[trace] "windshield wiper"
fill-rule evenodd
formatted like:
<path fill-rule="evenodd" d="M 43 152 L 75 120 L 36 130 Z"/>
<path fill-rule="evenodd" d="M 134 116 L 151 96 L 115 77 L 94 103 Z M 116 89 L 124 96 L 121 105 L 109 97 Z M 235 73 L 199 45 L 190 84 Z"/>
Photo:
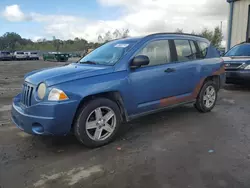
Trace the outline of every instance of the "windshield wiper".
<path fill-rule="evenodd" d="M 85 61 L 81 62 L 78 63 L 82 64 L 98 64 L 96 62 L 92 61 Z"/>

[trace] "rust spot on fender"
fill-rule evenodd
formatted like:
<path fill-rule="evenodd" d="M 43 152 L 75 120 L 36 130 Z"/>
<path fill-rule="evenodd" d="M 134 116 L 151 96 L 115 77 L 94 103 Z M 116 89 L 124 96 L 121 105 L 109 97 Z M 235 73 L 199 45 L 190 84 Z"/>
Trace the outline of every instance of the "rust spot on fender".
<path fill-rule="evenodd" d="M 225 73 L 225 66 L 222 66 L 220 69 L 212 73 L 214 74 L 211 75 L 220 75 Z"/>
<path fill-rule="evenodd" d="M 200 81 L 196 86 L 192 94 L 192 99 L 198 98 L 197 97 L 201 89 L 201 87 L 202 87 L 205 80 L 204 78 L 200 80 Z"/>

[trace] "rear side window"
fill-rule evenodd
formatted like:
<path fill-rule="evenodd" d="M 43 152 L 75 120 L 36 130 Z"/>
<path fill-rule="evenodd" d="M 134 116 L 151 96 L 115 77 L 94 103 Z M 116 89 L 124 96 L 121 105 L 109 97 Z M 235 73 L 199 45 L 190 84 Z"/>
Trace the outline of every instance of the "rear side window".
<path fill-rule="evenodd" d="M 144 47 L 137 55 L 144 55 L 148 56 L 150 61 L 148 66 L 160 65 L 163 64 L 170 63 L 171 61 L 170 50 L 169 45 L 169 41 L 167 40 L 158 40 L 160 41 L 155 41 L 151 42 Z"/>
<path fill-rule="evenodd" d="M 200 49 L 200 58 L 204 59 L 205 58 L 206 58 L 207 53 L 209 45 L 208 43 L 204 42 L 199 42 L 198 40 L 198 45 Z"/>
<path fill-rule="evenodd" d="M 176 48 L 177 55 L 178 61 L 187 61 L 192 60 L 194 59 L 191 49 L 191 47 L 188 40 L 174 40 Z"/>

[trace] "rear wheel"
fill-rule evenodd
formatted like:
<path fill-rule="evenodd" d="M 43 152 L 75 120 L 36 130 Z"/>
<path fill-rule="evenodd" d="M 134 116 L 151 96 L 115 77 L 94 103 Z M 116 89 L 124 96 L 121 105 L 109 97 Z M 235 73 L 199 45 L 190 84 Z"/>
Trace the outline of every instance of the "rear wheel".
<path fill-rule="evenodd" d="M 90 101 L 79 109 L 74 125 L 74 133 L 77 139 L 83 144 L 88 147 L 94 148 L 95 147 L 99 147 L 103 145 L 107 144 L 112 141 L 116 138 L 120 129 L 121 119 L 120 111 L 118 105 L 114 102 L 108 99 L 104 98 L 100 98 Z"/>
<path fill-rule="evenodd" d="M 207 81 L 203 86 L 196 101 L 195 106 L 197 110 L 203 113 L 210 112 L 214 107 L 216 103 L 217 97 L 217 92 L 218 92 L 216 84 L 212 81 Z"/>

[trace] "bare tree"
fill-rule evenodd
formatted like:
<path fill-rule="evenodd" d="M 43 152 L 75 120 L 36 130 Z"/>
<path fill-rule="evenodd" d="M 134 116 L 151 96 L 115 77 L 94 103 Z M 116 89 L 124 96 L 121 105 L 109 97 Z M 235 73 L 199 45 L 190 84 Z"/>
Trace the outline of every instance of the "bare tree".
<path fill-rule="evenodd" d="M 181 29 L 177 28 L 175 32 L 178 33 L 183 33 L 183 29 Z"/>

